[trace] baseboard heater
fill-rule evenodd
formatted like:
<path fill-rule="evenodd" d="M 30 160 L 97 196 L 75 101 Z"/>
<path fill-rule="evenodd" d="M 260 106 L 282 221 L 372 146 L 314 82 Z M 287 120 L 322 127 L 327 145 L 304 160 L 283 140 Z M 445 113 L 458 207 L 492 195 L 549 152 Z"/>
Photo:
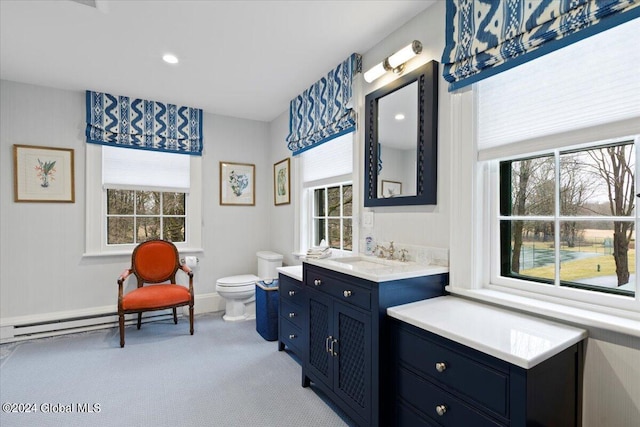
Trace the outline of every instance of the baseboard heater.
<path fill-rule="evenodd" d="M 2 334 L 0 337 L 0 343 L 5 343 L 24 340 L 57 336 L 67 334 L 110 328 L 118 328 L 118 317 L 116 312 L 89 315 L 17 324 L 2 327 Z M 164 311 L 150 312 L 143 313 L 142 323 L 146 323 L 169 320 L 173 323 L 173 315 L 171 310 L 162 310 Z M 137 324 L 137 314 L 125 315 L 125 325 Z M 180 310 L 178 310 L 178 318 L 183 317 Z"/>

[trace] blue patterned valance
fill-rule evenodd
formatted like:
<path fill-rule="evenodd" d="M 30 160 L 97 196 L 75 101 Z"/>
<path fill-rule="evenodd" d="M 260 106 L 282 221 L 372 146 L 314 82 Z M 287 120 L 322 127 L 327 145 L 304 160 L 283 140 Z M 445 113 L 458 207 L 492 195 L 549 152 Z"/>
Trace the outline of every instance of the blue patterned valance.
<path fill-rule="evenodd" d="M 446 44 L 442 58 L 444 78 L 450 82 L 449 91 L 454 90 L 535 58 L 606 29 L 640 16 L 639 0 L 452 0 L 447 0 L 446 25 Z"/>
<path fill-rule="evenodd" d="M 353 77 L 361 71 L 362 66 L 361 55 L 354 53 L 334 69 L 290 102 L 290 117 L 289 134 L 286 139 L 289 149 L 296 155 L 336 137 L 355 130 L 355 114 L 351 105 Z"/>
<path fill-rule="evenodd" d="M 202 110 L 188 107 L 130 98 L 125 96 L 116 96 L 100 92 L 86 91 L 86 134 L 87 142 L 129 148 L 135 148 L 194 155 L 202 155 Z"/>

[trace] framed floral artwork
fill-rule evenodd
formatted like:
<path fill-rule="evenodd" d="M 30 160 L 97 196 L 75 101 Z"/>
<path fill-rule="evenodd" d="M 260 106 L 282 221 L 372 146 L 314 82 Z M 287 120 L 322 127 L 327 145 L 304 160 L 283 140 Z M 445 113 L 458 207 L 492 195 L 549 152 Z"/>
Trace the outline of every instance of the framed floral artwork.
<path fill-rule="evenodd" d="M 255 165 L 242 163 L 220 162 L 220 205 L 240 205 L 255 206 Z"/>
<path fill-rule="evenodd" d="M 25 145 L 13 145 L 14 171 L 14 202 L 60 202 L 75 203 L 74 177 L 74 149 Z"/>
<path fill-rule="evenodd" d="M 277 205 L 290 204 L 290 159 L 287 158 L 274 164 L 274 204 Z"/>

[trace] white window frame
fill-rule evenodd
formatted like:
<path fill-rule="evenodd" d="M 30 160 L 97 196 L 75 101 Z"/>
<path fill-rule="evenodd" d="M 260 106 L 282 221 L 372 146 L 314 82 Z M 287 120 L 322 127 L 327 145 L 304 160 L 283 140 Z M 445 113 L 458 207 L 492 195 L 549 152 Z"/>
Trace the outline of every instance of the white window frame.
<path fill-rule="evenodd" d="M 311 247 L 313 242 L 315 242 L 315 219 L 322 217 L 315 216 L 315 201 L 314 192 L 319 189 L 325 189 L 325 199 L 327 199 L 327 192 L 329 188 L 338 186 L 351 185 L 353 194 L 353 183 L 350 175 L 345 175 L 320 184 L 316 182 L 305 185 L 305 191 L 307 194 L 305 198 L 308 202 L 307 210 L 308 214 L 307 241 L 307 247 Z M 343 193 L 341 192 L 340 197 L 341 199 L 340 216 L 334 217 L 329 217 L 327 212 L 322 218 L 326 219 L 340 219 L 341 221 L 345 219 L 351 219 L 352 227 L 352 250 L 343 249 L 344 245 L 343 227 L 341 227 L 341 249 L 332 248 L 332 250 L 342 252 L 349 254 L 353 253 L 354 237 L 354 223 L 353 208 L 354 202 L 352 196 L 352 216 L 343 216 Z"/>
<path fill-rule="evenodd" d="M 487 183 L 484 201 L 488 217 L 482 222 L 485 233 L 484 240 L 490 248 L 489 255 L 489 261 L 485 265 L 488 272 L 488 281 L 484 283 L 486 288 L 498 290 L 523 291 L 529 293 L 558 298 L 569 304 L 573 302 L 590 304 L 602 307 L 603 311 L 610 308 L 636 312 L 640 312 L 640 293 L 636 283 L 635 297 L 622 296 L 595 291 L 560 286 L 559 280 L 553 285 L 540 283 L 518 278 L 505 277 L 500 274 L 500 252 L 501 248 L 500 235 L 500 216 L 499 207 L 500 199 L 499 176 L 499 162 L 503 160 L 526 157 L 526 154 L 517 156 L 488 161 L 479 163 L 481 169 L 485 171 L 482 181 Z M 576 149 L 584 149 L 605 144 L 633 140 L 635 144 L 636 169 L 638 169 L 640 157 L 638 150 L 640 143 L 640 136 L 617 138 L 607 141 L 596 141 L 549 151 L 537 152 L 535 156 L 562 151 Z M 638 214 L 638 208 L 636 203 L 635 230 L 637 234 Z M 636 251 L 636 281 L 638 269 L 638 255 Z M 637 190 L 639 178 L 636 172 L 635 185 Z"/>
<path fill-rule="evenodd" d="M 102 146 L 98 144 L 86 144 L 86 199 L 85 240 L 85 257 L 130 254 L 137 244 L 117 245 L 108 245 L 106 241 L 107 214 L 106 197 L 106 190 L 102 184 Z M 182 252 L 202 252 L 202 160 L 200 156 L 190 156 L 190 188 L 185 198 L 186 218 L 185 242 L 175 242 L 176 247 Z"/>

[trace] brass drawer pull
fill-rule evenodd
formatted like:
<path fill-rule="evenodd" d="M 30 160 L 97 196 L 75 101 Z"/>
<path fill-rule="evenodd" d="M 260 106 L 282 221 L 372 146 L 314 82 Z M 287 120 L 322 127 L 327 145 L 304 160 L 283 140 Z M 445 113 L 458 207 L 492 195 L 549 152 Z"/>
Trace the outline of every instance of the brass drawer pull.
<path fill-rule="evenodd" d="M 292 318 L 296 316 L 296 313 L 294 312 L 290 312 L 288 315 L 289 318 Z"/>
<path fill-rule="evenodd" d="M 296 338 L 297 336 L 294 334 L 290 334 L 289 336 L 289 340 L 290 338 L 291 340 Z"/>
<path fill-rule="evenodd" d="M 439 362 L 435 363 L 435 368 L 438 372 L 442 373 L 443 372 L 447 369 L 445 362 Z"/>
<path fill-rule="evenodd" d="M 344 297 L 347 298 L 352 296 L 352 291 L 350 290 L 345 290 L 343 293 Z"/>
<path fill-rule="evenodd" d="M 314 281 L 314 285 L 316 286 L 320 286 L 322 283 L 323 282 L 319 279 L 315 279 Z"/>
<path fill-rule="evenodd" d="M 288 295 L 292 297 L 296 294 L 295 290 L 290 290 L 288 293 Z"/>

